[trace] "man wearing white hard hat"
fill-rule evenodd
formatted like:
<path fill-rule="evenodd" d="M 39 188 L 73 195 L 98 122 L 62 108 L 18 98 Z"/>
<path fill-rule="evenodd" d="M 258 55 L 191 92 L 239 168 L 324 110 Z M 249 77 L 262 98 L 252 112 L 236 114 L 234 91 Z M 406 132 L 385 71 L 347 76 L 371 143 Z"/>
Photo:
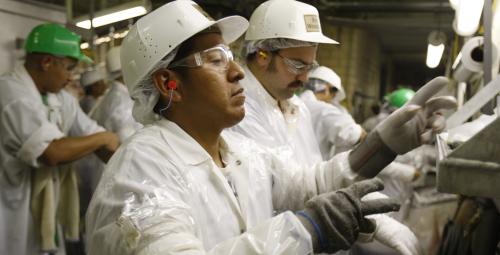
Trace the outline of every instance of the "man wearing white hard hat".
<path fill-rule="evenodd" d="M 340 103 L 345 97 L 345 93 L 341 83 L 340 77 L 331 69 L 325 66 L 321 66 L 309 72 L 309 79 L 305 86 L 306 90 L 300 95 L 300 97 L 311 113 L 311 117 L 316 138 L 319 144 L 320 150 L 324 160 L 331 158 L 333 155 L 352 148 L 356 144 L 364 139 L 366 134 L 359 124 L 357 124 L 345 108 Z"/>
<path fill-rule="evenodd" d="M 146 126 L 127 139 L 108 164 L 92 199 L 87 215 L 87 251 L 92 255 L 108 254 L 309 254 L 315 251 L 336 251 L 345 245 L 344 236 L 357 237 L 360 229 L 373 228 L 373 224 L 364 217 L 370 214 L 391 211 L 399 208 L 390 199 L 362 202 L 360 197 L 384 187 L 379 180 L 370 180 L 358 183 L 337 192 L 331 192 L 336 186 L 332 177 L 334 172 L 350 170 L 347 162 L 335 159 L 305 168 L 282 160 L 278 156 L 259 146 L 253 141 L 227 129 L 242 120 L 245 114 L 243 90 L 239 83 L 244 74 L 227 45 L 241 36 L 249 25 L 243 17 L 233 16 L 215 21 L 192 1 L 178 0 L 166 4 L 138 20 L 132 27 L 122 44 L 121 59 L 125 83 L 134 101 L 133 117 Z M 349 228 L 336 228 L 336 222 L 347 219 L 353 223 Z M 313 217 L 317 224 L 312 226 Z"/>
<path fill-rule="evenodd" d="M 101 67 L 95 67 L 94 69 L 88 70 L 81 74 L 80 83 L 84 89 L 85 95 L 80 101 L 80 105 L 83 111 L 88 114 L 94 107 L 97 103 L 103 94 L 104 95 L 107 89 L 106 76 L 105 70 Z"/>
<path fill-rule="evenodd" d="M 246 117 L 233 129 L 272 149 L 285 160 L 299 164 L 321 162 L 322 158 L 319 147 L 316 141 L 309 111 L 302 101 L 294 93 L 304 85 L 308 78 L 308 72 L 315 67 L 316 50 L 319 43 L 338 43 L 322 34 L 319 16 L 316 7 L 293 0 L 270 0 L 261 4 L 252 14 L 243 49 L 243 57 L 246 61 L 245 71 L 246 75 L 242 82 L 247 98 L 245 103 Z M 350 171 L 335 172 L 335 179 L 349 180 L 353 181 L 361 179 L 374 177 L 399 154 L 405 153 L 431 138 L 433 134 L 443 129 L 443 117 L 433 115 L 442 108 L 455 107 L 454 99 L 440 98 L 429 108 L 425 106 L 426 102 L 447 83 L 447 78 L 437 78 L 422 88 L 419 95 L 411 104 L 395 114 L 367 136 L 367 139 L 352 151 L 338 154 L 335 158 L 348 161 Z M 420 249 L 416 238 L 410 230 L 398 222 L 385 215 L 375 215 L 378 229 L 375 233 L 375 239 L 394 248 L 403 254 L 418 254 Z M 346 242 L 341 249 L 348 249 L 357 239 L 345 238 Z M 422 134 L 425 138 L 419 139 Z"/>

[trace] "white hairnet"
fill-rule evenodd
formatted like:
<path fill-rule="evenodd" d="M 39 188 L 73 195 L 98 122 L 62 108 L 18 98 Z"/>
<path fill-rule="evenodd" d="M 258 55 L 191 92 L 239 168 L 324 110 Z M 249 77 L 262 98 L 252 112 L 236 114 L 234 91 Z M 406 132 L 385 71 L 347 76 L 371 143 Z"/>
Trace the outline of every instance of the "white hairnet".
<path fill-rule="evenodd" d="M 152 76 L 153 73 L 162 68 L 166 68 L 175 57 L 179 48 L 177 47 L 169 53 L 166 57 L 159 61 L 143 79 L 139 81 L 137 86 L 132 86 L 133 90 L 129 92 L 134 102 L 132 113 L 134 119 L 144 125 L 150 124 L 157 120 L 161 118 L 159 115 L 154 112 L 154 108 L 158 101 L 159 97 L 159 91 L 155 88 Z"/>
<path fill-rule="evenodd" d="M 293 39 L 285 38 L 272 38 L 270 39 L 266 39 L 249 41 L 245 41 L 242 50 L 242 57 L 246 57 L 251 54 L 256 52 L 259 49 L 270 51 L 274 51 L 287 48 L 305 47 L 314 46 L 318 45 L 318 43 L 303 41 Z"/>

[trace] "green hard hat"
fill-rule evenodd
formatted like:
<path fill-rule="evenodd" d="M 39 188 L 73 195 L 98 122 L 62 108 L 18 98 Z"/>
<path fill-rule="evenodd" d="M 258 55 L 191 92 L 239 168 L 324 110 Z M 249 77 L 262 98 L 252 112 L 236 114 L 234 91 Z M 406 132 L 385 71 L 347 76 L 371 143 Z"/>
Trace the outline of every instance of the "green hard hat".
<path fill-rule="evenodd" d="M 413 97 L 415 93 L 412 89 L 403 88 L 395 91 L 390 94 L 388 99 L 389 105 L 393 106 L 394 107 L 399 108 L 405 104 L 407 102 Z"/>
<path fill-rule="evenodd" d="M 80 61 L 91 63 L 94 61 L 83 54 L 80 49 L 80 36 L 58 24 L 46 23 L 48 24 L 42 24 L 32 29 L 26 40 L 25 49 L 27 53 L 46 53 L 58 56 L 62 56 L 74 58 Z"/>

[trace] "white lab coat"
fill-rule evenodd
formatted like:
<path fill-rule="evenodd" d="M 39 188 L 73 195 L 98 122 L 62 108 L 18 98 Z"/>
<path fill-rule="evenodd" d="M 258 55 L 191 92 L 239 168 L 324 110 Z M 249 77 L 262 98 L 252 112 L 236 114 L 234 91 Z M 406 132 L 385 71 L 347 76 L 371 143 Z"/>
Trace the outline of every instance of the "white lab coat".
<path fill-rule="evenodd" d="M 1 137 L 0 158 L 0 188 L 1 192 L 0 205 L 0 254 L 38 254 L 36 237 L 34 233 L 30 207 L 31 187 L 31 175 L 40 165 L 38 158 L 52 141 L 67 136 L 80 136 L 87 135 L 104 130 L 83 113 L 74 97 L 64 90 L 56 94 L 48 93 L 47 97 L 48 107 L 43 103 L 42 98 L 33 81 L 23 66 L 18 66 L 13 72 L 0 77 L 0 131 Z"/>
<path fill-rule="evenodd" d="M 103 97 L 92 110 L 89 115 L 93 119 L 107 130 L 115 133 L 119 136 L 121 141 L 123 141 L 131 135 L 137 130 L 143 126 L 140 123 L 136 122 L 132 115 L 133 101 L 131 98 L 125 85 L 118 81 L 113 81 L 110 88 Z"/>
<path fill-rule="evenodd" d="M 323 102 L 317 99 L 312 91 L 306 90 L 299 96 L 310 111 L 316 138 L 319 145 L 323 160 L 330 159 L 332 155 L 350 149 L 359 141 L 362 131 L 361 126 L 357 124 L 348 112 L 340 106 Z"/>
<path fill-rule="evenodd" d="M 280 159 L 251 140 L 229 130 L 224 131 L 221 136 L 221 156 L 227 167 L 222 169 L 216 166 L 209 154 L 191 137 L 175 123 L 163 119 L 138 131 L 120 147 L 109 162 L 95 193 L 87 213 L 87 251 L 92 255 L 131 254 L 308 254 L 313 251 L 310 236 L 295 215 L 289 211 L 303 208 L 305 201 L 318 193 L 329 191 L 340 185 L 338 173 L 351 172 L 347 160 L 347 154 L 340 154 L 330 161 L 317 164 L 307 169 Z"/>
<path fill-rule="evenodd" d="M 316 163 L 322 161 L 321 153 L 313 130 L 310 112 L 300 98 L 296 96 L 278 103 L 264 88 L 249 69 L 245 66 L 245 78 L 239 82 L 244 87 L 246 96 L 245 105 L 245 117 L 239 124 L 232 128 L 235 131 L 255 140 L 260 144 L 267 147 L 276 149 L 276 152 L 287 154 L 291 158 L 298 162 L 310 164 Z"/>

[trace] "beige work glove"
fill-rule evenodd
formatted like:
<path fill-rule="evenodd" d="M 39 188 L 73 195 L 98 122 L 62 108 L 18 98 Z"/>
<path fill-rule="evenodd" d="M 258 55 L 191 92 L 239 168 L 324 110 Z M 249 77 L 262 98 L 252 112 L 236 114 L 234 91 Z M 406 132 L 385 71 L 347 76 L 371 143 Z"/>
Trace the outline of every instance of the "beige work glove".
<path fill-rule="evenodd" d="M 432 97 L 447 85 L 448 79 L 444 77 L 436 77 L 418 90 L 412 99 L 402 107 L 394 112 L 378 125 L 375 128 L 360 145 L 351 151 L 349 155 L 349 162 L 352 170 L 365 178 L 370 178 L 375 176 L 386 166 L 393 161 L 397 154 L 403 154 L 423 144 L 431 141 L 435 134 L 444 130 L 446 121 L 442 113 L 443 110 L 452 109 L 456 107 L 456 99 L 451 96 Z"/>

